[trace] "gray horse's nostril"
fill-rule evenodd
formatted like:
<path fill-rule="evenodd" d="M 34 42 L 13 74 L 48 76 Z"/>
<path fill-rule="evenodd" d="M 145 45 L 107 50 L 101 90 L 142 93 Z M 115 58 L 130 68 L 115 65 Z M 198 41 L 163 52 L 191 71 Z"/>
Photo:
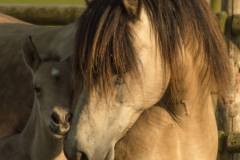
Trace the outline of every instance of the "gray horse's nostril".
<path fill-rule="evenodd" d="M 53 123 L 57 125 L 60 124 L 59 115 L 57 113 L 53 112 L 51 116 L 51 119 Z"/>
<path fill-rule="evenodd" d="M 72 117 L 72 116 L 71 112 L 66 109 L 62 107 L 56 106 L 53 111 L 50 118 L 51 120 L 52 125 L 54 125 L 56 127 L 65 128 L 69 128 L 68 125 L 69 127 Z"/>
<path fill-rule="evenodd" d="M 65 117 L 65 121 L 68 123 L 70 123 L 72 118 L 72 114 L 69 112 Z"/>

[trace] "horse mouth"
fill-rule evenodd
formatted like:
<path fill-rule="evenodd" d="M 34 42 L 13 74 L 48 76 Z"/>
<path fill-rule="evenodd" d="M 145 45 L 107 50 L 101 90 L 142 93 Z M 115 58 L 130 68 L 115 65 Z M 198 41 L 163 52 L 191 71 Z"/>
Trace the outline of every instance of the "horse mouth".
<path fill-rule="evenodd" d="M 51 132 L 55 138 L 61 139 L 66 137 L 67 136 L 67 132 L 63 133 L 59 132 L 59 130 L 53 129 L 53 128 L 49 126 Z"/>

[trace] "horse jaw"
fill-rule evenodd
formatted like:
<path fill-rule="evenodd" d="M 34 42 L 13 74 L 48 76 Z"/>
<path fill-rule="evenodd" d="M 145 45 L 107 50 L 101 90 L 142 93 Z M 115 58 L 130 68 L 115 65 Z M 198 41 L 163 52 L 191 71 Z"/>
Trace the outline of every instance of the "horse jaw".
<path fill-rule="evenodd" d="M 134 41 L 138 52 L 138 57 L 141 62 L 139 65 L 141 84 L 137 82 L 129 76 L 125 76 L 125 84 L 120 85 L 119 89 L 117 89 L 114 95 L 109 94 L 107 100 L 100 95 L 99 96 L 100 91 L 93 91 L 89 93 L 86 91 L 82 91 L 79 95 L 78 101 L 74 113 L 70 130 L 65 142 L 65 152 L 68 157 L 76 159 L 78 152 L 85 153 L 89 160 L 110 160 L 114 159 L 114 149 L 115 145 L 118 141 L 129 129 L 133 125 L 144 109 L 146 109 L 152 106 L 159 101 L 166 89 L 170 77 L 167 66 L 163 61 L 158 47 L 156 47 L 154 32 L 151 29 L 149 21 L 143 9 L 139 21 L 132 22 L 130 25 L 135 33 Z M 121 101 L 118 101 L 116 97 L 121 97 Z M 84 100 L 88 98 L 88 103 Z"/>

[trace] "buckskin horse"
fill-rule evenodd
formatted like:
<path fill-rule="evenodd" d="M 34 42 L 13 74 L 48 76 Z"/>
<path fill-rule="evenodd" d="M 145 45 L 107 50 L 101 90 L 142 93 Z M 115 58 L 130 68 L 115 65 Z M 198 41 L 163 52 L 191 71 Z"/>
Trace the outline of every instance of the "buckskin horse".
<path fill-rule="evenodd" d="M 220 98 L 224 101 L 229 85 L 229 75 L 230 71 L 226 44 L 215 16 L 205 0 L 120 0 L 89 0 L 87 9 L 79 18 L 75 39 L 75 51 L 72 57 L 72 66 L 74 86 L 74 99 L 73 103 L 74 113 L 70 130 L 66 138 L 64 151 L 68 159 L 111 160 L 115 157 L 114 149 L 122 154 L 116 157 L 116 159 L 198 159 L 216 160 L 217 151 L 217 129 L 213 105 L 211 101 L 211 91 L 216 89 Z M 152 140 L 148 142 L 148 133 L 141 138 L 137 131 L 151 133 Z M 117 143 L 127 132 L 132 127 L 126 136 L 125 141 Z M 140 120 L 136 122 L 141 113 L 143 113 Z M 125 152 L 121 152 L 124 147 Z"/>
<path fill-rule="evenodd" d="M 166 55 L 168 53 L 169 57 L 165 57 L 164 62 L 169 62 L 166 64 L 166 71 L 169 71 L 170 73 L 168 73 L 170 78 L 167 78 L 168 74 L 163 74 L 168 80 L 164 85 L 167 85 L 167 92 L 164 92 L 164 96 L 161 97 L 162 98 L 156 101 L 160 101 L 156 104 L 156 109 L 141 109 L 144 110 L 142 115 L 139 117 L 138 121 L 134 124 L 127 134 L 124 139 L 120 140 L 115 147 L 116 151 L 116 158 L 133 159 L 131 157 L 137 156 L 141 157 L 139 159 L 162 159 L 152 154 L 154 150 L 158 153 L 158 155 L 164 156 L 170 159 L 175 155 L 178 156 L 177 160 L 187 155 L 188 153 L 191 153 L 188 158 L 191 158 L 201 159 L 202 152 L 206 154 L 205 156 L 211 155 L 214 156 L 216 154 L 216 129 L 215 129 L 215 120 L 213 120 L 213 115 L 211 111 L 212 110 L 211 105 L 208 106 L 208 108 L 206 106 L 205 104 L 207 100 L 204 97 L 208 97 L 208 95 L 210 88 L 210 84 L 216 84 L 216 88 L 220 90 L 220 96 L 224 96 L 228 87 L 226 75 L 228 72 L 228 61 L 225 59 L 228 58 L 226 53 L 226 46 L 219 30 L 214 16 L 206 4 L 203 4 L 204 2 L 187 2 L 187 4 L 181 4 L 181 8 L 178 8 L 178 6 L 172 7 L 172 5 L 168 6 L 168 3 L 172 3 L 180 4 L 178 1 L 163 2 L 163 1 L 149 1 L 149 7 L 144 9 L 146 10 L 152 7 L 156 9 L 153 11 L 155 14 L 150 14 L 149 17 L 152 16 L 152 19 L 161 19 L 164 23 L 152 24 L 151 31 L 154 31 L 153 33 L 158 33 L 156 32 L 158 29 L 163 32 L 162 38 L 165 38 L 166 41 L 155 41 L 163 43 L 162 46 L 166 48 L 161 49 L 161 53 L 164 53 L 163 50 L 168 50 L 168 46 L 171 52 L 165 52 Z M 19 25 L 19 24 L 13 26 L 9 24 L 0 27 L 0 29 L 7 32 L 0 32 L 2 36 L 6 41 L 0 41 L 2 50 L 1 51 L 1 63 L 4 75 L 8 75 L 0 79 L 7 83 L 1 83 L 0 84 L 5 84 L 0 87 L 10 89 L 7 86 L 12 86 L 13 94 L 8 96 L 5 93 L 7 93 L 6 89 L 1 96 L 4 96 L 6 99 L 12 99 L 7 97 L 15 97 L 20 102 L 25 104 L 20 106 L 17 101 L 9 101 L 9 106 L 14 108 L 9 108 L 7 104 L 5 110 L 3 109 L 4 113 L 2 111 L 1 113 L 5 117 L 1 120 L 1 125 L 3 122 L 7 123 L 8 121 L 14 120 L 15 116 L 18 116 L 24 119 L 15 119 L 19 123 L 12 125 L 5 125 L 5 129 L 16 129 L 19 125 L 21 126 L 26 123 L 25 119 L 28 119 L 29 114 L 19 115 L 18 109 L 21 109 L 22 113 L 26 113 L 22 110 L 22 106 L 27 108 L 26 110 L 31 110 L 30 106 L 28 109 L 26 104 L 31 104 L 31 98 L 19 97 L 19 95 L 26 95 L 26 93 L 29 93 L 28 96 L 32 94 L 31 88 L 26 88 L 30 90 L 22 90 L 23 87 L 19 87 L 16 83 L 10 82 L 7 82 L 14 78 L 11 78 L 13 76 L 16 79 L 20 78 L 21 83 L 18 84 L 27 84 L 22 86 L 29 86 L 29 84 L 25 82 L 29 81 L 31 74 L 30 73 L 27 74 L 27 71 L 23 69 L 23 73 L 19 71 L 21 66 L 25 66 L 21 61 L 21 58 L 18 53 L 8 56 L 13 57 L 12 59 L 7 58 L 7 55 L 4 54 L 5 53 L 9 54 L 14 52 L 10 52 L 9 49 L 13 49 L 22 45 L 18 43 L 21 42 L 23 37 L 30 34 L 29 32 L 36 36 L 38 47 L 40 50 L 46 50 L 49 48 L 54 52 L 55 50 L 60 50 L 60 57 L 64 57 L 69 55 L 64 55 L 64 53 L 71 53 L 72 50 L 72 36 L 74 33 L 75 25 L 68 28 L 59 27 L 58 31 L 54 31 L 56 29 L 47 27 L 47 29 L 41 26 Z M 170 97 L 171 89 L 173 87 L 174 90 L 174 86 L 176 87 L 181 86 L 181 88 L 177 90 L 183 90 L 186 85 L 186 81 L 182 76 L 189 70 L 188 65 L 193 65 L 193 64 L 188 64 L 185 66 L 182 65 L 185 64 L 178 60 L 184 60 L 183 54 L 185 56 L 188 55 L 187 57 L 188 59 L 184 59 L 188 61 L 191 55 L 195 57 L 194 62 L 200 63 L 200 64 L 193 67 L 194 71 L 197 69 L 200 69 L 197 71 L 202 74 L 199 74 L 199 79 L 205 80 L 198 83 L 205 84 L 197 87 L 197 91 L 194 91 L 191 83 L 197 83 L 195 80 L 196 79 L 195 74 L 190 82 L 191 85 L 184 92 L 178 96 L 181 99 L 182 96 L 183 101 L 179 101 L 174 100 L 175 96 Z M 131 29 L 134 29 L 135 31 L 131 33 L 135 33 L 137 31 L 137 28 L 140 30 L 143 30 L 141 26 L 136 28 L 137 24 L 141 24 L 142 22 L 140 19 L 143 19 L 143 16 L 145 13 L 141 7 L 145 7 L 142 5 L 147 3 L 147 1 L 140 1 L 137 9 L 137 18 L 131 13 L 132 8 L 130 4 L 130 8 L 123 4 L 128 4 L 121 1 L 115 4 L 115 8 L 118 5 L 118 9 L 121 9 L 121 17 L 126 16 L 125 23 L 122 23 L 126 25 Z M 203 127 L 206 122 L 197 123 L 197 119 L 193 116 L 198 116 L 188 112 L 189 116 L 185 118 L 181 116 L 182 111 L 184 111 L 184 104 L 187 102 L 189 104 L 191 100 L 195 103 L 195 100 L 190 99 L 186 101 L 190 95 L 190 93 L 196 94 L 195 97 L 199 98 L 199 94 L 196 94 L 200 90 L 205 96 L 200 98 L 204 100 L 200 112 L 203 119 L 208 116 L 211 117 L 207 119 L 210 123 Z M 193 118 L 195 121 L 190 123 L 193 123 L 202 126 L 202 129 L 201 133 L 204 133 L 204 136 L 203 135 L 198 136 L 201 137 L 195 141 L 199 142 L 202 137 L 209 139 L 210 137 L 214 137 L 211 139 L 211 145 L 207 144 L 207 147 L 201 150 L 201 146 L 208 141 L 204 139 L 204 142 L 197 143 L 191 146 L 195 146 L 196 151 L 193 152 L 194 149 L 187 150 L 189 145 L 192 144 L 194 137 L 190 136 L 190 139 L 186 138 L 188 135 L 194 135 L 197 136 L 197 134 L 192 134 L 192 127 L 190 131 L 188 127 L 191 127 L 191 124 L 186 120 L 188 118 L 190 122 Z M 75 158 L 75 153 L 81 156 L 80 151 L 82 151 L 81 148 L 75 144 L 77 144 L 77 140 L 69 140 L 70 134 L 67 142 L 66 153 L 68 153 L 69 157 Z M 184 134 L 180 136 L 176 134 L 173 136 L 166 137 L 163 136 L 166 132 L 169 133 L 167 129 L 161 131 L 164 126 L 161 127 L 165 121 L 166 122 L 170 116 L 169 126 L 177 125 L 173 129 L 175 132 Z M 115 76 L 112 78 L 116 79 L 114 85 L 118 88 L 118 98 L 121 98 L 123 96 L 119 93 L 125 93 L 121 90 L 122 87 L 118 87 L 125 84 L 120 84 L 123 82 L 119 76 Z M 146 139 L 137 143 L 135 141 L 129 141 L 129 139 L 140 139 L 146 138 L 155 144 L 151 150 L 149 146 L 147 151 L 146 146 L 149 145 L 152 146 L 152 144 L 146 143 Z M 149 123 L 147 119 L 149 117 L 149 115 L 159 115 L 158 119 L 151 116 L 149 120 L 154 120 L 154 123 L 158 125 L 158 126 Z M 144 135 L 146 129 L 149 127 L 155 136 L 151 137 L 146 134 Z M 133 91 L 126 94 L 126 97 L 133 98 L 139 96 L 139 93 L 135 95 Z M 111 7 L 110 2 L 107 1 L 100 1 L 100 6 L 105 6 L 103 7 L 104 10 L 107 4 Z M 174 153 L 174 149 L 169 149 L 170 142 L 172 142 L 171 145 L 178 148 L 177 154 Z M 186 43 L 182 48 L 178 40 L 184 38 Z M 147 40 L 143 40 L 134 42 L 134 47 L 141 44 L 139 42 L 143 41 L 143 46 Z M 149 103 L 157 103 L 152 100 L 145 97 L 143 100 Z M 158 17 L 158 12 L 155 13 L 154 11 L 158 11 L 159 7 L 163 7 L 162 13 L 159 13 L 160 17 Z M 149 86 L 149 83 L 145 83 L 145 80 L 141 80 L 140 86 L 144 85 Z M 193 104 L 195 110 L 199 109 L 199 104 Z M 100 111 L 102 108 L 96 104 L 96 111 Z M 178 65 L 188 69 L 185 71 L 178 68 Z M 195 51 L 191 53 L 185 51 L 186 48 Z M 149 96 L 150 93 L 152 93 L 153 96 L 160 93 L 150 92 L 146 94 Z M 179 32 L 170 32 L 170 30 L 176 28 Z M 160 142 L 161 148 L 156 148 L 157 144 L 155 143 Z M 90 5 L 93 5 L 95 2 L 89 2 L 89 8 L 92 8 Z M 19 38 L 15 40 L 11 35 L 14 35 L 12 33 L 17 37 L 19 36 Z M 76 112 L 83 107 L 78 107 L 79 105 L 76 106 Z M 213 151 L 210 155 L 210 151 L 205 153 L 205 151 L 212 149 Z M 164 14 L 170 12 L 171 10 L 175 12 L 167 15 Z M 114 70 L 119 67 L 115 65 L 112 65 Z M 142 65 L 146 67 L 146 61 L 144 62 L 138 61 L 145 65 Z M 131 73 L 135 69 L 127 68 Z M 185 33 L 188 37 L 181 36 L 180 33 L 182 34 Z M 187 104 L 185 108 L 192 109 Z M 167 68 L 171 63 L 172 69 L 170 67 L 169 70 Z M 158 92 L 157 87 L 153 88 L 156 92 Z M 186 146 L 181 142 L 183 141 L 188 144 Z M 103 16 L 103 13 L 99 13 L 98 16 Z M 94 30 L 93 24 L 91 29 L 89 28 L 91 31 Z M 71 132 L 77 129 L 74 126 Z M 154 43 L 156 37 L 152 36 Z M 139 37 L 136 35 L 131 38 L 137 39 L 136 36 Z M 9 67 L 9 66 L 14 66 L 14 64 L 17 64 L 16 67 Z M 217 63 L 211 64 L 211 62 L 217 61 Z M 75 125 L 77 123 L 77 115 L 75 121 Z M 182 8 L 192 6 L 193 8 Z M 174 71 L 179 74 L 172 74 Z M 124 106 L 126 103 L 123 103 L 120 106 Z M 99 10 L 101 7 L 97 9 L 95 8 L 95 11 Z M 197 34 L 200 39 L 196 39 Z M 173 50 L 177 50 L 175 55 Z M 214 59 L 208 57 L 218 57 Z M 176 77 L 180 77 L 176 82 Z M 145 93 L 143 89 L 140 93 Z M 181 50 L 178 51 L 178 45 Z M 129 78 L 134 80 L 138 78 Z M 206 109 L 209 109 L 210 112 L 207 112 Z M 104 44 L 105 46 L 112 43 Z M 139 57 L 140 53 L 135 56 Z M 209 129 L 212 124 L 213 128 Z M 111 16 L 115 16 L 114 12 Z M 9 71 L 5 67 L 8 66 Z M 15 68 L 19 68 L 16 72 Z M 108 83 L 109 81 L 108 79 L 105 83 Z M 137 107 L 139 104 L 133 105 Z M 114 30 L 116 33 L 117 29 L 116 28 Z M 126 36 L 127 31 L 124 31 Z M 218 65 L 223 62 L 223 65 Z M 141 68 L 141 65 L 136 66 Z M 134 108 L 129 107 L 129 109 L 134 109 Z M 143 122 L 143 125 L 138 125 Z M 192 13 L 193 15 L 186 15 Z M 127 62 L 125 66 L 129 65 Z M 134 83 L 133 86 L 138 85 Z M 86 97 L 82 96 L 84 100 Z M 181 152 L 180 149 L 185 150 Z M 200 49 L 198 52 L 195 50 Z M 167 5 L 167 8 L 163 6 Z M 174 18 L 174 16 L 180 16 Z M 189 77 L 189 74 L 185 77 Z M 179 85 L 173 85 L 173 84 L 179 84 Z M 21 89 L 24 93 L 21 93 Z M 139 112 L 142 112 L 139 108 Z M 159 119 L 163 119 L 160 122 Z M 208 130 L 210 134 L 207 134 Z M 70 146 L 72 143 L 74 146 Z M 189 62 L 192 63 L 191 59 Z M 200 4 L 200 6 L 195 6 Z M 191 18 L 188 20 L 186 18 Z M 166 35 L 171 35 L 166 37 Z M 117 36 L 114 37 L 115 40 Z M 154 45 L 149 43 L 149 45 Z M 142 52 L 142 50 L 137 49 Z M 202 64 L 206 66 L 201 66 Z M 144 132 L 139 132 L 144 130 Z M 72 132 L 71 135 L 74 136 Z M 176 138 L 178 143 L 176 143 Z M 168 152 L 163 152 L 167 150 Z M 171 153 L 166 155 L 166 153 Z M 120 26 L 115 24 L 118 27 Z M 199 27 L 198 24 L 201 24 Z M 193 36 L 190 36 L 193 33 Z M 172 41 L 173 38 L 175 41 Z M 114 56 L 111 54 L 111 57 Z M 124 57 L 121 57 L 122 60 Z M 112 144 L 113 147 L 115 144 Z M 155 28 L 156 31 L 153 30 Z M 165 31 L 169 31 L 165 33 Z M 190 31 L 194 31 L 190 33 Z M 26 33 L 26 35 L 22 35 Z M 174 42 L 178 42 L 175 44 Z M 163 45 L 166 43 L 167 45 Z M 191 48 L 191 46 L 195 48 Z M 213 50 L 215 50 L 215 54 Z M 157 51 L 155 55 L 157 55 Z M 200 63 L 202 59 L 202 63 Z M 111 64 L 115 64 L 111 62 Z M 151 69 L 151 65 L 149 67 Z M 210 70 L 206 70 L 206 68 Z M 18 72 L 22 74 L 18 74 Z M 119 73 L 115 75 L 119 75 Z M 129 89 L 131 88 L 131 84 Z M 10 105 L 10 104 L 14 104 L 14 105 Z M 159 114 L 155 114 L 159 112 Z M 146 114 L 148 117 L 146 118 Z M 103 131 L 98 133 L 102 133 Z M 156 139 L 156 135 L 158 138 Z M 163 139 L 167 141 L 163 141 Z M 197 158 L 193 156 L 197 156 Z M 121 40 L 117 41 L 120 42 Z M 222 85 L 220 84 L 221 81 Z M 118 4 L 121 3 L 121 5 Z M 97 5 L 94 6 L 97 7 Z M 158 8 L 155 7 L 158 6 Z M 148 13 L 151 13 L 150 11 Z M 121 36 L 118 37 L 121 38 Z M 128 45 L 132 44 L 130 43 Z M 203 74 L 206 73 L 206 75 Z M 156 77 L 156 75 L 153 76 Z M 181 125 L 184 124 L 184 126 Z M 200 128 L 196 126 L 195 127 Z"/>

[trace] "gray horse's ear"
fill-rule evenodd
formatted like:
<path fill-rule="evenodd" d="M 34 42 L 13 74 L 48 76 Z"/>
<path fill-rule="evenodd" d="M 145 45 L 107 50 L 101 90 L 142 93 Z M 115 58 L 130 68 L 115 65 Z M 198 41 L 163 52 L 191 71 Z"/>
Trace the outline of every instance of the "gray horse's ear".
<path fill-rule="evenodd" d="M 24 60 L 26 64 L 32 71 L 36 71 L 37 67 L 38 68 L 42 61 L 38 53 L 37 49 L 34 44 L 30 35 L 26 40 L 23 46 L 23 54 Z"/>
<path fill-rule="evenodd" d="M 86 4 L 88 5 L 94 1 L 95 0 L 85 0 Z"/>
<path fill-rule="evenodd" d="M 132 16 L 136 17 L 140 9 L 140 1 L 138 0 L 123 0 L 123 4 L 125 7 L 129 15 Z"/>
<path fill-rule="evenodd" d="M 64 61 L 69 64 L 71 64 L 71 56 L 66 57 L 63 61 Z"/>

